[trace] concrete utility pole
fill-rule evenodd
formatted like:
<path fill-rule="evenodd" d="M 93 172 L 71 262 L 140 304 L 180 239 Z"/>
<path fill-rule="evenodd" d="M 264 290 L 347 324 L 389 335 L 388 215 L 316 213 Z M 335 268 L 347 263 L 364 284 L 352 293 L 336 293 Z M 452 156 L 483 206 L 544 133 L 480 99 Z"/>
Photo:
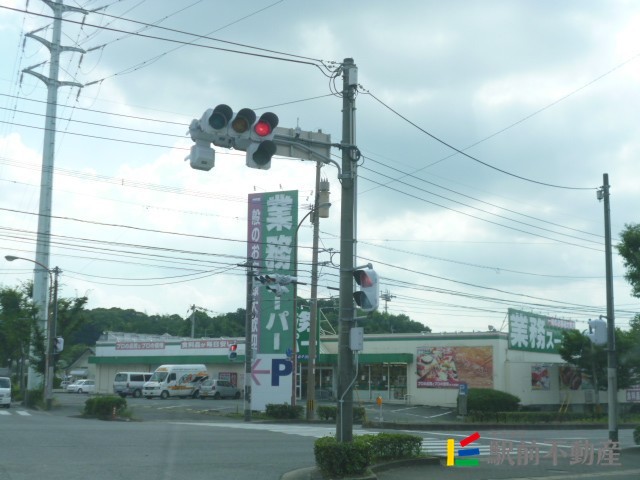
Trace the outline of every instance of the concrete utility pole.
<path fill-rule="evenodd" d="M 252 312 L 253 298 L 253 290 L 254 276 L 253 265 L 254 259 L 248 258 L 245 265 L 247 269 L 246 290 L 246 306 L 245 329 L 245 364 L 244 387 L 244 422 L 251 422 L 252 418 L 252 406 L 251 402 L 252 388 L 252 378 L 251 380 L 252 368 L 253 352 L 251 340 L 251 327 L 253 311 Z"/>
<path fill-rule="evenodd" d="M 342 64 L 343 84 L 343 122 L 341 148 L 342 152 L 342 169 L 340 177 L 342 185 L 341 214 L 340 271 L 340 307 L 338 341 L 338 390 L 336 432 L 336 437 L 339 442 L 351 442 L 353 426 L 353 394 L 354 372 L 353 353 L 350 348 L 350 331 L 354 324 L 353 278 L 355 237 L 355 224 L 354 220 L 357 170 L 357 150 L 355 146 L 355 99 L 357 88 L 357 67 L 352 58 L 346 58 Z"/>
<path fill-rule="evenodd" d="M 318 307 L 317 303 L 318 263 L 319 228 L 320 206 L 322 201 L 328 201 L 329 191 L 329 184 L 328 180 L 320 180 L 322 162 L 317 160 L 316 167 L 316 177 L 313 224 L 312 262 L 311 279 L 310 318 L 309 342 L 308 353 L 309 355 L 307 377 L 307 405 L 306 416 L 307 420 L 313 420 L 315 408 L 315 384 L 317 352 L 316 348 L 318 323 L 317 319 Z"/>
<path fill-rule="evenodd" d="M 41 0 L 53 10 L 54 17 L 52 39 L 49 41 L 32 33 L 28 33 L 24 36 L 37 40 L 49 49 L 51 55 L 49 77 L 44 76 L 32 70 L 34 66 L 23 70 L 23 72 L 34 76 L 42 81 L 47 87 L 48 92 L 47 99 L 41 178 L 36 253 L 36 262 L 46 268 L 35 267 L 34 271 L 33 300 L 38 309 L 38 317 L 40 328 L 47 332 L 48 305 L 47 298 L 48 292 L 51 220 L 52 191 L 54 164 L 57 105 L 57 91 L 60 86 L 70 86 L 83 87 L 80 83 L 59 81 L 60 53 L 64 51 L 74 51 L 84 53 L 82 49 L 74 47 L 64 47 L 60 45 L 61 35 L 62 13 L 67 12 L 77 12 L 87 14 L 85 10 L 78 8 L 63 5 L 61 1 Z M 40 382 L 30 365 L 27 386 L 29 390 L 35 389 Z"/>
<path fill-rule="evenodd" d="M 605 245 L 606 269 L 606 291 L 607 313 L 607 326 L 608 364 L 607 368 L 608 380 L 608 417 L 609 441 L 618 443 L 618 414 L 617 395 L 618 391 L 617 384 L 617 360 L 615 340 L 614 298 L 613 289 L 612 254 L 611 228 L 610 209 L 610 199 L 608 173 L 603 174 L 603 185 L 602 189 L 598 191 L 598 198 L 604 200 Z"/>

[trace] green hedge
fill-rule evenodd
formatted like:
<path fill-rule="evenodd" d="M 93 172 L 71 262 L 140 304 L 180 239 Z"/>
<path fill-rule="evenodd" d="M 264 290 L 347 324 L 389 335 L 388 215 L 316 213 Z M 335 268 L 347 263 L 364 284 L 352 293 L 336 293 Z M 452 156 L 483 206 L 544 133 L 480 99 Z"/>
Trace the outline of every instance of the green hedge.
<path fill-rule="evenodd" d="M 314 453 L 317 466 L 328 477 L 342 477 L 348 475 L 362 475 L 372 463 L 379 461 L 418 457 L 421 453 L 422 438 L 416 435 L 380 433 L 381 434 L 371 434 L 353 437 L 353 441 L 349 443 L 340 443 L 333 437 L 324 437 L 317 440 L 314 445 Z"/>
<path fill-rule="evenodd" d="M 359 475 L 363 474 L 371 463 L 371 449 L 367 442 L 356 437 L 349 443 L 340 443 L 333 437 L 324 437 L 317 440 L 314 445 L 314 454 L 318 468 L 326 475 L 332 477 L 342 477 L 348 475 Z"/>
<path fill-rule="evenodd" d="M 299 405 L 294 406 L 287 404 L 267 404 L 265 413 L 269 417 L 279 419 L 298 419 L 302 417 L 303 411 L 303 407 Z"/>
<path fill-rule="evenodd" d="M 83 414 L 87 416 L 100 418 L 101 419 L 110 419 L 114 417 L 114 411 L 116 416 L 127 408 L 127 404 L 126 399 L 118 396 L 95 396 L 97 397 L 92 397 L 86 400 Z"/>
<path fill-rule="evenodd" d="M 421 453 L 422 445 L 422 437 L 408 434 L 383 433 L 364 435 L 361 437 L 369 444 L 371 451 L 371 456 L 373 461 L 390 460 L 418 457 Z"/>
<path fill-rule="evenodd" d="M 528 424 L 541 423 L 563 422 L 582 421 L 592 421 L 604 418 L 604 415 L 595 415 L 586 413 L 572 412 L 568 412 L 562 413 L 550 411 L 541 411 L 535 412 L 529 411 L 507 412 L 491 412 L 471 411 L 467 418 L 467 421 L 474 422 L 516 423 Z"/>
<path fill-rule="evenodd" d="M 317 409 L 318 416 L 323 420 L 330 420 L 335 421 L 337 417 L 337 406 L 319 406 Z M 353 406 L 353 422 L 364 422 L 366 418 L 365 407 L 357 407 Z"/>
<path fill-rule="evenodd" d="M 467 403 L 467 410 L 470 412 L 508 412 L 517 411 L 519 407 L 520 398 L 511 394 L 497 390 L 481 388 L 472 388 L 468 390 Z"/>
<path fill-rule="evenodd" d="M 638 427 L 636 427 L 633 433 L 635 443 L 638 445 L 640 445 L 640 426 Z"/>

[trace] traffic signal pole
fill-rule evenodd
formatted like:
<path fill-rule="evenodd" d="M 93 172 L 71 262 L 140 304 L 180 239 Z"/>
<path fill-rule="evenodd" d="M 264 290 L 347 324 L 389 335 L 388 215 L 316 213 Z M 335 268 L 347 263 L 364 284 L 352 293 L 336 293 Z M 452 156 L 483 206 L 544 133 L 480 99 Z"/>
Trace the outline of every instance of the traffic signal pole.
<path fill-rule="evenodd" d="M 355 234 L 354 212 L 357 171 L 355 140 L 355 96 L 357 88 L 357 68 L 352 58 L 346 58 L 342 66 L 343 82 L 343 118 L 341 147 L 342 151 L 342 165 L 340 177 L 342 186 L 341 193 L 340 275 L 338 351 L 338 379 L 336 429 L 336 437 L 339 442 L 351 442 L 353 427 L 353 393 L 352 389 L 354 377 L 353 353 L 350 349 L 349 336 L 354 323 L 353 286 L 353 277 Z"/>

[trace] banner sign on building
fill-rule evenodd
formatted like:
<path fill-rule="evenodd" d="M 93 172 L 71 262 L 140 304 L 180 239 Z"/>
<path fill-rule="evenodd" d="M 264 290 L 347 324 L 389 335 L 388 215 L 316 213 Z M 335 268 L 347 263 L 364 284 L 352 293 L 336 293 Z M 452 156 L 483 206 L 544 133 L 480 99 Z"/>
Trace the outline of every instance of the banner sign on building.
<path fill-rule="evenodd" d="M 559 347 L 562 340 L 563 331 L 570 329 L 575 329 L 575 321 L 560 319 L 539 315 L 533 313 L 520 311 L 513 309 L 508 309 L 509 325 L 509 348 L 515 350 L 521 350 L 546 353 L 559 353 Z"/>
<path fill-rule="evenodd" d="M 300 305 L 297 308 L 296 339 L 296 344 L 297 360 L 308 360 L 309 356 L 310 325 L 310 310 L 308 306 Z M 320 338 L 317 335 L 316 338 Z"/>
<path fill-rule="evenodd" d="M 416 357 L 417 388 L 458 388 L 462 382 L 473 388 L 493 388 L 493 349 L 490 345 L 486 347 L 418 347 Z"/>

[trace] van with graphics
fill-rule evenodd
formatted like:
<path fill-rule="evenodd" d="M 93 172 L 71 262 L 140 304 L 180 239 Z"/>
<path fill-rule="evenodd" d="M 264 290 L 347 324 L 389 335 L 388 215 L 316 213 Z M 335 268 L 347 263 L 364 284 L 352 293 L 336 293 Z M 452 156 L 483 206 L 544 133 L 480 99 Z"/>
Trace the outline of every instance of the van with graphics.
<path fill-rule="evenodd" d="M 152 373 L 150 372 L 118 372 L 115 376 L 113 384 L 113 393 L 119 395 L 124 398 L 128 395 L 138 399 L 142 394 L 142 390 L 145 383 L 151 379 Z"/>
<path fill-rule="evenodd" d="M 149 381 L 145 383 L 142 392 L 143 396 L 149 399 L 155 397 L 159 397 L 163 399 L 170 397 L 189 397 L 198 398 L 200 385 L 203 380 L 207 379 L 209 375 L 204 364 L 188 364 L 186 365 L 162 365 L 157 368 L 151 377 Z"/>

